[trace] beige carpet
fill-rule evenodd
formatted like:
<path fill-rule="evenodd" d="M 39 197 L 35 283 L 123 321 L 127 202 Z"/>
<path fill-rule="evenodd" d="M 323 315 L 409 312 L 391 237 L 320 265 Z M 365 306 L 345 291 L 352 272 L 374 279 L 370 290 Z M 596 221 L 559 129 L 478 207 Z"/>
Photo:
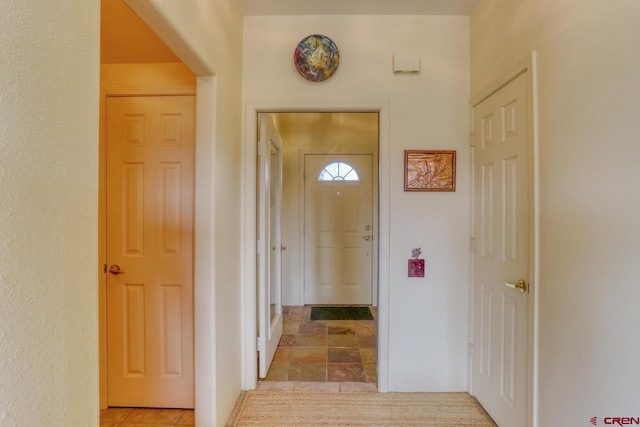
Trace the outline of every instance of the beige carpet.
<path fill-rule="evenodd" d="M 495 425 L 473 398 L 467 393 L 342 393 L 289 391 L 258 391 L 247 392 L 239 406 L 235 418 L 229 425 L 236 427 L 255 426 L 292 426 L 299 427 L 332 426 L 371 426 L 472 427 L 494 427 Z"/>

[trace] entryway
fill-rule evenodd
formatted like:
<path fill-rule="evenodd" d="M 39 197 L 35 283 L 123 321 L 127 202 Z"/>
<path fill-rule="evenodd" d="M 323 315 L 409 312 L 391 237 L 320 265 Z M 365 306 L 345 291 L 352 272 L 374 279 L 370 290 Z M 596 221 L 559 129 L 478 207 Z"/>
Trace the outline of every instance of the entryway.
<path fill-rule="evenodd" d="M 265 353 L 260 352 L 260 376 L 269 380 L 316 382 L 320 381 L 376 383 L 377 341 L 377 320 L 320 321 L 309 319 L 311 304 L 357 305 L 369 306 L 376 314 L 378 267 L 378 171 L 379 121 L 377 112 L 293 112 L 283 113 L 259 114 L 259 145 L 257 151 L 258 168 L 257 227 L 258 253 L 256 260 L 259 288 L 259 333 L 258 346 Z M 272 341 L 281 327 L 283 335 L 274 349 Z M 282 282 L 282 292 L 269 281 Z M 281 217 L 281 227 L 272 223 L 275 217 Z M 273 357 L 271 369 L 262 366 Z M 282 170 L 282 187 L 278 189 L 279 174 Z M 285 306 L 279 310 L 279 294 Z M 268 256 L 282 259 L 273 263 Z"/>
<path fill-rule="evenodd" d="M 375 391 L 377 379 L 376 367 L 377 361 L 377 328 L 375 307 L 362 307 L 372 312 L 373 320 L 311 320 L 311 306 L 284 306 L 283 311 L 283 335 L 266 378 L 266 382 L 294 382 L 294 390 L 329 390 L 338 391 L 342 388 L 356 389 L 360 391 Z M 259 388 L 264 389 L 284 386 L 261 383 Z"/>

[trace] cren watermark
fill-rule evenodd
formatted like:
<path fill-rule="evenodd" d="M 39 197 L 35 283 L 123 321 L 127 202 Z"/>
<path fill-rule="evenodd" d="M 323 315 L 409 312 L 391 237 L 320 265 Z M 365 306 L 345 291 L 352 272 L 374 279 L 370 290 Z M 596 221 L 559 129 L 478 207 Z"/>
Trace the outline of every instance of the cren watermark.
<path fill-rule="evenodd" d="M 640 417 L 606 417 L 602 418 L 602 424 L 599 424 L 598 417 L 590 417 L 590 423 L 595 426 L 600 425 L 615 425 L 619 426 L 634 425 L 640 425 Z"/>

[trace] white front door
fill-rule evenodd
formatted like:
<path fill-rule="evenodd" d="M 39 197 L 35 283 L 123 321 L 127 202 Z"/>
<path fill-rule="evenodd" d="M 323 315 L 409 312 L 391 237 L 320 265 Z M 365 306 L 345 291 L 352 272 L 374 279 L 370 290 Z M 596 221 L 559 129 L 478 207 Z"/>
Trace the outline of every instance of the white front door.
<path fill-rule="evenodd" d="M 193 313 L 193 216 L 194 194 L 195 96 L 150 96 L 146 97 L 113 97 L 108 99 L 106 156 L 107 162 L 107 264 L 105 272 L 107 277 L 107 356 L 108 406 L 194 408 Z"/>
<path fill-rule="evenodd" d="M 258 254 L 257 258 L 258 274 L 258 326 L 259 378 L 265 378 L 276 351 L 282 332 L 281 257 L 281 210 L 282 188 L 282 143 L 279 135 L 273 123 L 273 117 L 269 114 L 260 114 L 259 119 L 260 126 L 258 150 L 258 221 L 257 226 Z"/>
<path fill-rule="evenodd" d="M 305 156 L 304 229 L 305 250 L 304 257 L 305 279 L 304 298 L 305 304 L 343 304 L 366 305 L 372 304 L 372 259 L 374 239 L 372 179 L 373 156 L 368 154 L 356 155 L 320 155 L 310 154 Z"/>
<path fill-rule="evenodd" d="M 528 284 L 530 255 L 529 249 L 530 145 L 528 73 L 524 73 L 474 107 L 473 112 L 476 139 L 474 155 L 474 225 L 475 233 L 473 317 L 474 355 L 472 363 L 472 393 L 500 426 L 523 427 L 527 425 L 528 389 L 528 293 L 515 287 L 517 282 Z"/>

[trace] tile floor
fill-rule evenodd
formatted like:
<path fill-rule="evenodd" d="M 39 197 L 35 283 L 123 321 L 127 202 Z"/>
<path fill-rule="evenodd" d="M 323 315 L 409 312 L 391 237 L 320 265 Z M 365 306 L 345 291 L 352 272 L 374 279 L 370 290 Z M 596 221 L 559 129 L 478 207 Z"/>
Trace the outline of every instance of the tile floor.
<path fill-rule="evenodd" d="M 158 427 L 195 426 L 195 414 L 193 410 L 175 409 L 159 409 L 137 408 L 108 408 L 100 411 L 100 427 Z"/>
<path fill-rule="evenodd" d="M 377 379 L 376 364 L 377 352 L 377 320 L 361 321 L 340 321 L 336 320 L 314 321 L 310 319 L 311 306 L 283 307 L 283 334 L 270 369 L 267 375 L 266 381 L 360 383 L 376 384 Z M 370 307 L 375 320 L 376 316 L 376 307 Z M 296 387 L 304 388 L 303 383 Z"/>

